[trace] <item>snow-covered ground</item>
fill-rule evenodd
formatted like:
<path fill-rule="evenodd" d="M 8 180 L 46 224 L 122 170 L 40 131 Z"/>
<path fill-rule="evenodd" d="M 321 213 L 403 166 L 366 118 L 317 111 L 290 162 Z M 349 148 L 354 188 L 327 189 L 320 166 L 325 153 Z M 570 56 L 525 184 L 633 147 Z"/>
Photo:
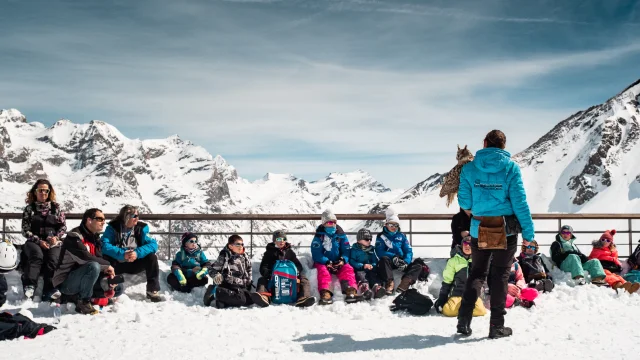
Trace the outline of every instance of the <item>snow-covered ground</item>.
<path fill-rule="evenodd" d="M 0 353 L 3 359 L 119 359 L 284 359 L 503 359 L 516 357 L 523 359 L 637 359 L 640 336 L 637 324 L 640 317 L 640 295 L 617 294 L 611 289 L 592 286 L 571 287 L 557 270 L 552 271 L 559 281 L 553 293 L 541 295 L 533 309 L 516 308 L 509 311 L 506 324 L 514 328 L 514 336 L 507 339 L 487 340 L 489 317 L 475 318 L 472 324 L 474 334 L 467 339 L 454 336 L 456 319 L 439 316 L 432 310 L 428 316 L 416 317 L 389 312 L 390 298 L 348 305 L 338 299 L 333 305 L 299 309 L 289 306 L 220 310 L 201 306 L 204 289 L 195 289 L 192 294 L 169 293 L 164 279 L 170 266 L 162 262 L 162 288 L 168 301 L 156 305 L 144 300 L 144 283 L 130 285 L 117 305 L 105 308 L 101 314 L 94 316 L 76 315 L 73 304 L 63 309 L 63 316 L 57 330 L 36 339 L 0 342 Z M 52 311 L 48 304 L 18 300 L 22 295 L 18 273 L 9 273 L 9 302 L 1 310 L 15 312 L 23 307 L 32 311 L 37 322 L 53 322 Z M 445 260 L 430 260 L 431 274 L 429 284 L 419 286 L 421 292 L 436 295 L 440 285 L 440 274 L 445 264 Z M 307 271 L 309 277 L 315 285 L 315 271 Z"/>

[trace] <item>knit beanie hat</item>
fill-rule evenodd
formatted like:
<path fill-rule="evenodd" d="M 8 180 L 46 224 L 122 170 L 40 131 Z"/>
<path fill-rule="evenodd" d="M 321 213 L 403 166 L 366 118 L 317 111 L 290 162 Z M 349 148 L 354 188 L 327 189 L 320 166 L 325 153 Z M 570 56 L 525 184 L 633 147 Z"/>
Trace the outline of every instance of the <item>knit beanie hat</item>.
<path fill-rule="evenodd" d="M 611 242 L 613 242 L 613 237 L 616 233 L 616 230 L 614 229 L 610 230 L 607 230 L 601 235 L 600 240 L 607 239 Z"/>
<path fill-rule="evenodd" d="M 321 216 L 322 224 L 324 224 L 329 221 L 332 221 L 337 222 L 337 218 L 331 209 L 326 209 L 322 214 Z"/>
<path fill-rule="evenodd" d="M 198 239 L 196 234 L 195 234 L 191 232 L 186 232 L 181 236 L 182 247 L 184 247 L 187 241 L 193 238 Z"/>
<path fill-rule="evenodd" d="M 287 241 L 287 239 L 286 230 L 276 230 L 273 234 L 272 241 L 275 242 L 277 238 L 284 238 L 285 241 Z"/>
<path fill-rule="evenodd" d="M 390 207 L 386 209 L 385 214 L 386 219 L 386 223 L 394 223 L 399 224 L 399 218 L 396 212 L 393 208 Z"/>
<path fill-rule="evenodd" d="M 360 229 L 357 234 L 357 240 L 372 240 L 372 236 L 371 232 L 367 229 L 363 229 L 365 228 L 361 229 Z"/>
<path fill-rule="evenodd" d="M 569 225 L 565 225 L 563 226 L 562 226 L 560 231 L 562 232 L 563 231 L 567 231 L 573 233 L 573 228 Z"/>

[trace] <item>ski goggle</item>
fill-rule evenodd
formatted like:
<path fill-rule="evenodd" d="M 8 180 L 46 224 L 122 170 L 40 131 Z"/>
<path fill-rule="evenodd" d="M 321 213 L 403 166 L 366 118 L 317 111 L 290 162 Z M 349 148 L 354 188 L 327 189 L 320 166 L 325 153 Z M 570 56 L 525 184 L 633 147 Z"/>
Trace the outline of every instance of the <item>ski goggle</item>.
<path fill-rule="evenodd" d="M 463 240 L 462 243 L 463 247 L 465 245 L 469 246 L 471 245 L 471 241 L 469 240 Z"/>
<path fill-rule="evenodd" d="M 277 242 L 282 242 L 286 241 L 286 238 L 282 237 L 279 237 L 274 240 Z"/>
<path fill-rule="evenodd" d="M 323 225 L 332 226 L 333 226 L 337 224 L 337 222 L 335 221 L 328 221 Z"/>
<path fill-rule="evenodd" d="M 398 224 L 394 223 L 387 223 L 386 226 L 392 228 L 398 228 L 399 226 Z"/>
<path fill-rule="evenodd" d="M 604 242 L 608 243 L 612 241 L 608 239 L 600 239 L 600 241 L 604 243 Z"/>
<path fill-rule="evenodd" d="M 49 189 L 45 189 L 41 188 L 42 189 L 36 189 L 37 192 L 43 194 L 49 194 L 50 190 Z"/>
<path fill-rule="evenodd" d="M 528 245 L 524 247 L 527 249 L 531 249 L 535 250 L 538 248 L 534 245 Z"/>
<path fill-rule="evenodd" d="M 569 231 L 561 231 L 561 234 L 564 235 L 571 235 L 571 232 Z"/>

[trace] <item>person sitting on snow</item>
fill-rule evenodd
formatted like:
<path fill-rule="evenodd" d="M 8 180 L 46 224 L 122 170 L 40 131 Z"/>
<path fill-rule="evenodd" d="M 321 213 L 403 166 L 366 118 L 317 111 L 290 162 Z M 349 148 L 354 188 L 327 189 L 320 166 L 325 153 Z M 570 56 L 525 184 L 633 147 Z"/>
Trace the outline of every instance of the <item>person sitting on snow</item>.
<path fill-rule="evenodd" d="M 205 306 L 213 305 L 217 308 L 249 306 L 255 304 L 261 307 L 265 307 L 269 306 L 269 302 L 266 296 L 250 291 L 252 286 L 252 271 L 251 262 L 245 252 L 244 243 L 243 238 L 236 234 L 232 234 L 228 239 L 228 243 L 221 251 L 217 259 L 209 268 L 209 274 L 213 280 L 213 285 L 209 285 L 205 293 L 203 301 Z"/>
<path fill-rule="evenodd" d="M 588 258 L 600 261 L 606 275 L 604 280 L 614 289 L 622 288 L 629 293 L 636 293 L 640 288 L 640 283 L 636 282 L 629 282 L 619 275 L 622 269 L 621 263 L 618 258 L 618 251 L 613 241 L 613 237 L 616 233 L 616 230 L 607 230 L 601 235 L 600 239 L 592 242 L 593 248 Z"/>
<path fill-rule="evenodd" d="M 167 282 L 174 290 L 187 293 L 190 293 L 193 288 L 207 285 L 208 281 L 208 268 L 211 264 L 198 243 L 197 235 L 190 232 L 185 232 L 181 238 L 182 247 L 176 254 L 171 267 L 171 272 L 167 278 Z"/>
<path fill-rule="evenodd" d="M 528 284 L 529 287 L 537 289 L 538 291 L 551 292 L 554 287 L 554 284 L 547 268 L 538 252 L 539 248 L 537 241 L 534 240 L 530 241 L 524 240 L 522 245 L 521 252 L 517 259 L 519 263 L 525 280 Z"/>
<path fill-rule="evenodd" d="M 360 292 L 364 299 L 369 300 L 373 297 L 378 298 L 384 297 L 386 294 L 385 289 L 379 284 L 383 284 L 378 276 L 376 267 L 378 259 L 374 246 L 371 245 L 372 237 L 371 232 L 366 229 L 360 229 L 357 234 L 357 242 L 352 245 L 349 263 L 354 269 Z"/>
<path fill-rule="evenodd" d="M 604 279 L 606 275 L 600 262 L 596 260 L 589 260 L 587 256 L 582 253 L 574 243 L 576 238 L 573 234 L 572 226 L 564 225 L 561 229 L 560 233 L 556 235 L 556 239 L 552 244 L 550 250 L 551 257 L 555 264 L 564 272 L 570 272 L 572 277 L 577 285 L 584 285 L 586 282 L 584 276 L 585 271 L 590 273 L 592 280 L 592 284 L 600 286 L 606 284 Z"/>
<path fill-rule="evenodd" d="M 8 240 L 3 240 L 5 241 L 0 241 L 0 307 L 2 307 L 6 301 L 6 292 L 8 291 L 8 287 L 6 279 L 4 274 L 10 272 L 16 268 L 18 264 L 17 251 L 14 245 Z"/>
<path fill-rule="evenodd" d="M 535 305 L 534 300 L 538 297 L 539 293 L 537 289 L 528 287 L 523 274 L 522 268 L 517 259 L 514 259 L 509 276 L 505 307 L 510 308 L 516 305 L 520 305 L 526 308 L 529 308 Z"/>
<path fill-rule="evenodd" d="M 333 293 L 329 290 L 331 282 L 332 274 L 334 274 L 338 277 L 343 294 L 345 294 L 345 302 L 352 303 L 357 301 L 357 295 L 355 275 L 352 267 L 349 263 L 350 249 L 350 245 L 346 235 L 343 230 L 337 223 L 337 218 L 331 210 L 327 209 L 321 214 L 322 225 L 318 226 L 314 237 L 311 244 L 311 252 L 317 274 L 318 289 L 321 297 L 319 301 L 319 305 L 327 305 L 333 303 Z"/>
<path fill-rule="evenodd" d="M 408 288 L 419 280 L 426 280 L 429 274 L 429 269 L 422 259 L 418 258 L 413 261 L 413 253 L 412 248 L 405 234 L 401 232 L 398 216 L 393 209 L 388 208 L 385 213 L 386 221 L 382 231 L 377 235 L 375 247 L 377 253 L 380 258 L 378 264 L 378 272 L 379 276 L 385 283 L 385 290 L 387 295 L 392 295 L 394 291 L 394 285 L 393 270 L 398 269 L 404 273 L 396 290 L 401 293 L 407 290 Z"/>
<path fill-rule="evenodd" d="M 269 283 L 271 279 L 274 266 L 278 260 L 288 260 L 294 263 L 298 271 L 298 278 L 299 290 L 297 294 L 298 297 L 295 306 L 300 307 L 308 307 L 314 305 L 316 300 L 315 297 L 311 296 L 311 286 L 309 280 L 303 273 L 303 267 L 291 245 L 287 240 L 286 230 L 278 230 L 273 233 L 272 242 L 266 245 L 266 250 L 261 261 L 259 269 L 261 276 L 258 280 L 257 285 L 257 292 L 267 297 L 271 301 L 272 292 L 269 288 Z"/>
<path fill-rule="evenodd" d="M 471 237 L 467 236 L 461 241 L 461 245 L 455 247 L 456 252 L 454 256 L 448 260 L 442 275 L 443 280 L 438 299 L 435 304 L 436 311 L 448 317 L 457 317 L 458 315 L 469 272 L 471 271 L 472 264 L 471 259 Z M 484 316 L 487 312 L 481 298 L 477 299 L 473 312 L 473 316 Z"/>

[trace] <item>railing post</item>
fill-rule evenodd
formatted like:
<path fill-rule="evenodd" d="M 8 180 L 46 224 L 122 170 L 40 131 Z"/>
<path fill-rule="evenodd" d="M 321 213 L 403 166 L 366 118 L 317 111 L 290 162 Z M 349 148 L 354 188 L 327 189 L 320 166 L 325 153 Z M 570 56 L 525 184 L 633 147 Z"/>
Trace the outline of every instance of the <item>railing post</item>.
<path fill-rule="evenodd" d="M 558 218 L 558 232 L 560 232 L 562 227 L 562 219 L 560 218 Z"/>
<path fill-rule="evenodd" d="M 409 222 L 409 228 L 410 226 L 409 233 L 409 237 L 410 245 L 413 246 L 412 239 L 413 232 L 412 227 L 412 219 L 410 219 Z"/>
<path fill-rule="evenodd" d="M 629 258 L 633 253 L 633 235 L 632 224 L 632 220 L 630 217 L 628 220 L 629 239 Z"/>
<path fill-rule="evenodd" d="M 171 259 L 172 255 L 171 254 L 171 240 L 172 242 L 171 234 L 168 234 L 168 247 L 167 260 Z M 168 221 L 168 232 L 171 233 L 172 231 L 172 221 L 170 218 Z"/>
<path fill-rule="evenodd" d="M 253 256 L 253 232 L 254 228 L 253 223 L 254 225 L 253 220 L 250 220 L 250 258 L 254 257 Z"/>
<path fill-rule="evenodd" d="M 2 221 L 2 240 L 5 241 L 6 239 L 6 218 L 3 218 Z"/>

